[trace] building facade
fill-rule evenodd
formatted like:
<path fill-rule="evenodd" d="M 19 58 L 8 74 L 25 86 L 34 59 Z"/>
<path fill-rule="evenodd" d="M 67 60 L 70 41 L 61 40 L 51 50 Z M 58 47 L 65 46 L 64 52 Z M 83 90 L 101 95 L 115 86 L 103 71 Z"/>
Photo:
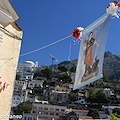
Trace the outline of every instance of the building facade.
<path fill-rule="evenodd" d="M 109 88 L 105 88 L 103 91 L 103 92 L 106 96 L 107 97 L 114 96 L 114 94 L 113 90 L 112 90 Z"/>
<path fill-rule="evenodd" d="M 38 66 L 38 62 L 36 60 L 36 63 L 35 63 L 31 61 L 26 61 L 22 63 L 18 63 L 17 70 L 17 72 L 25 72 L 23 71 L 29 72 L 33 72 Z"/>
<path fill-rule="evenodd" d="M 31 61 L 26 61 L 22 63 L 18 63 L 17 70 L 17 75 L 20 75 L 20 80 L 28 80 L 26 81 L 30 80 L 33 80 L 34 72 L 38 67 L 38 63 L 36 60 L 36 63 L 35 63 Z"/>
<path fill-rule="evenodd" d="M 27 82 L 26 81 L 16 80 L 15 81 L 14 89 L 16 89 L 23 90 L 27 88 Z"/>
<path fill-rule="evenodd" d="M 19 18 L 18 14 L 17 13 L 13 7 L 10 1 L 11 0 L 0 0 L 0 60 L 0 77 L 1 77 L 0 81 L 8 83 L 8 85 L 7 89 L 0 88 L 0 109 L 0 115 L 6 115 L 6 116 L 10 114 L 11 105 L 12 97 L 14 86 L 15 79 L 17 66 L 18 62 L 19 54 L 21 46 L 22 38 L 22 30 L 16 22 Z"/>
<path fill-rule="evenodd" d="M 27 87 L 32 89 L 36 87 L 37 88 L 42 88 L 43 86 L 43 84 L 44 80 L 31 80 L 33 81 L 29 81 L 28 85 L 29 86 Z"/>
<path fill-rule="evenodd" d="M 55 120 L 59 120 L 59 116 L 65 115 L 66 113 L 66 107 L 62 106 L 51 105 L 45 104 L 41 104 L 33 103 L 33 107 L 32 112 L 33 114 L 37 114 L 38 116 L 38 118 L 42 118 L 46 119 L 44 118 L 48 119 L 49 117 L 50 120 L 54 119 Z"/>
<path fill-rule="evenodd" d="M 22 104 L 23 100 L 21 96 L 19 95 L 14 95 L 12 99 L 12 102 L 11 107 L 17 107 L 21 102 Z"/>
<path fill-rule="evenodd" d="M 22 120 L 39 120 L 37 115 L 31 114 L 27 114 L 23 113 L 23 117 Z"/>

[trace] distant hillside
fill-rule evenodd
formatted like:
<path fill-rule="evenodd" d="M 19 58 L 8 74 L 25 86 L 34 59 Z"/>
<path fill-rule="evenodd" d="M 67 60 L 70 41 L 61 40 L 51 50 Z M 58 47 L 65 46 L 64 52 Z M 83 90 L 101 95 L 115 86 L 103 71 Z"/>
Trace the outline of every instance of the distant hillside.
<path fill-rule="evenodd" d="M 114 80 L 112 79 L 120 80 L 120 55 L 115 55 L 108 51 L 109 52 L 105 52 L 104 58 L 103 71 L 104 75 L 107 76 L 108 76 L 109 80 Z"/>
<path fill-rule="evenodd" d="M 110 52 L 110 51 L 106 51 L 108 52 L 105 52 L 104 56 L 103 71 L 104 76 L 107 76 L 109 80 L 114 80 L 112 79 L 120 80 L 120 55 L 115 55 Z M 77 65 L 77 59 L 75 60 L 67 61 L 61 62 L 61 63 L 57 65 L 53 65 L 52 68 L 57 69 L 59 65 L 60 66 L 63 65 L 67 67 L 69 69 L 72 67 L 76 67 Z"/>

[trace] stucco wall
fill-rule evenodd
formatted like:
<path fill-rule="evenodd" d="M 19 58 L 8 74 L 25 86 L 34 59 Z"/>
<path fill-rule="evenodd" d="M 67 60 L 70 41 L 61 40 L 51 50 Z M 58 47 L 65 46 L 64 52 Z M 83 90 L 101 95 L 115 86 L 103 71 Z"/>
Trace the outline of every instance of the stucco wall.
<path fill-rule="evenodd" d="M 11 104 L 12 100 L 12 96 L 13 92 L 15 79 L 17 66 L 18 62 L 19 54 L 21 46 L 21 42 L 23 41 L 14 38 L 10 36 L 5 33 L 4 32 L 3 38 L 0 40 L 3 42 L 0 42 L 0 78 L 1 76 L 0 81 L 5 82 L 7 82 L 9 84 L 7 89 L 1 90 L 0 91 L 0 116 L 4 115 L 7 116 L 10 114 Z M 16 23 L 14 21 L 14 23 L 3 26 L 6 29 L 12 33 L 13 33 L 20 37 L 21 39 L 22 37 L 22 30 L 18 27 Z M 11 58 L 12 58 L 13 56 L 13 59 L 8 59 Z M 0 22 L 0 26 L 2 25 Z"/>

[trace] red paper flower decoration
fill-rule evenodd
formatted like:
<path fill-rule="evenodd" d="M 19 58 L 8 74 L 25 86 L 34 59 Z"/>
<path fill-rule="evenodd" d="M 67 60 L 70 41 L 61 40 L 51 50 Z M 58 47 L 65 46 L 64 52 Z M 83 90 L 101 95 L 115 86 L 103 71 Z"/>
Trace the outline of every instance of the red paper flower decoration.
<path fill-rule="evenodd" d="M 76 28 L 76 29 L 73 30 L 72 35 L 74 37 L 78 39 L 80 38 L 80 33 L 81 31 L 80 30 Z"/>
<path fill-rule="evenodd" d="M 111 4 L 110 2 L 106 10 L 107 12 L 108 13 L 112 15 L 112 16 L 116 16 L 118 19 L 119 17 L 118 11 L 120 11 L 120 3 L 116 1 L 113 1 Z"/>

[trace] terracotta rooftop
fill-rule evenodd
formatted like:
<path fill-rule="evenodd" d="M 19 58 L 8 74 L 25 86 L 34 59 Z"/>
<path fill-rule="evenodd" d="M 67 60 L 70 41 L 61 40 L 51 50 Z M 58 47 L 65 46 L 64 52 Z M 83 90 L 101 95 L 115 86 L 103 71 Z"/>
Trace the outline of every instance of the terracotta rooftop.
<path fill-rule="evenodd" d="M 92 117 L 88 116 L 79 116 L 79 118 L 86 119 L 94 119 Z"/>
<path fill-rule="evenodd" d="M 71 109 L 70 111 L 69 109 L 69 113 L 71 111 L 84 113 L 88 113 L 90 111 L 88 110 L 83 110 Z M 98 112 L 104 114 L 106 112 L 102 111 L 100 111 Z"/>

